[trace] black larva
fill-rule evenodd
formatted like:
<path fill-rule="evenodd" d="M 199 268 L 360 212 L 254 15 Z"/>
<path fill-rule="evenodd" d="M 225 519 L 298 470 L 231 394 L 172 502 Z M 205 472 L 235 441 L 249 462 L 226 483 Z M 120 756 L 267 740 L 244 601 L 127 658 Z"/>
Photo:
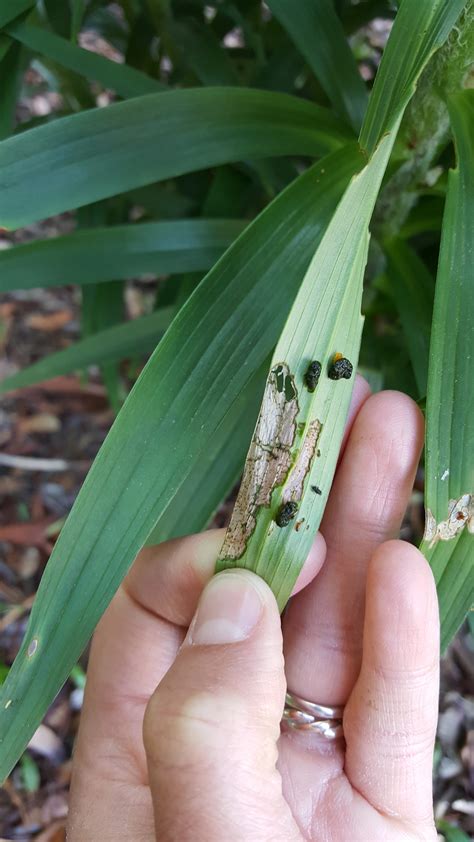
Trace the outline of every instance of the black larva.
<path fill-rule="evenodd" d="M 353 365 L 349 360 L 341 355 L 336 355 L 331 364 L 328 371 L 328 377 L 333 380 L 346 379 L 350 379 L 353 372 Z"/>
<path fill-rule="evenodd" d="M 319 361 L 315 360 L 310 363 L 308 367 L 304 376 L 304 382 L 309 392 L 314 392 L 318 383 L 320 376 L 322 367 Z"/>
<path fill-rule="evenodd" d="M 283 504 L 280 508 L 275 519 L 276 524 L 280 527 L 286 527 L 295 516 L 298 509 L 298 503 L 290 501 Z"/>

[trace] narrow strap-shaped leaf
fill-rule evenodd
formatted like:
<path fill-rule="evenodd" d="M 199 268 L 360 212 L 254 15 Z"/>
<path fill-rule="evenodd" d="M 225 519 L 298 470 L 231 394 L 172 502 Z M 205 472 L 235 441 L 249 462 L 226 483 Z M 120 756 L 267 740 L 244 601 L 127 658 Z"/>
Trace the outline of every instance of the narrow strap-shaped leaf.
<path fill-rule="evenodd" d="M 427 388 L 428 364 L 434 291 L 434 281 L 426 266 L 409 244 L 398 238 L 385 243 L 385 250 L 388 258 L 387 273 L 391 291 L 397 307 L 405 336 L 416 381 L 419 397 L 425 397 Z"/>
<path fill-rule="evenodd" d="M 7 138 L 13 133 L 15 126 L 16 105 L 21 83 L 24 67 L 21 45 L 14 43 L 0 61 L 0 77 L 1 81 L 0 94 L 0 139 Z"/>
<path fill-rule="evenodd" d="M 0 32 L 0 61 L 2 61 L 10 49 L 14 41 L 8 36 Z"/>
<path fill-rule="evenodd" d="M 0 225 L 11 228 L 147 184 L 211 166 L 243 159 L 295 154 L 316 156 L 340 147 L 347 137 L 347 130 L 328 111 L 296 97 L 265 91 L 235 88 L 177 90 L 140 97 L 99 109 L 67 117 L 7 140 L 0 144 Z"/>
<path fill-rule="evenodd" d="M 11 21 L 35 5 L 36 0 L 0 0 L 0 28 L 2 28 Z"/>
<path fill-rule="evenodd" d="M 274 353 L 259 417 L 249 451 L 239 494 L 217 565 L 217 570 L 238 566 L 252 569 L 271 586 L 281 611 L 288 599 L 309 551 L 323 514 L 337 462 L 357 365 L 363 324 L 361 313 L 362 286 L 369 240 L 368 225 L 395 136 L 394 132 L 384 139 L 368 165 L 352 179 L 326 231 L 306 274 Z M 332 372 L 334 361 L 340 357 L 349 369 L 348 376 L 335 379 Z M 307 379 L 312 366 L 317 366 L 312 381 Z"/>
<path fill-rule="evenodd" d="M 165 85 L 134 68 L 110 60 L 89 50 L 83 49 L 58 35 L 36 26 L 21 22 L 14 22 L 7 27 L 7 32 L 30 49 L 89 79 L 99 82 L 106 87 L 116 91 L 118 95 L 125 98 L 143 95 L 165 89 Z"/>
<path fill-rule="evenodd" d="M 358 70 L 356 62 L 344 32 L 341 22 L 336 13 L 333 0 L 298 0 L 296 8 L 294 0 L 268 0 L 268 4 L 273 12 L 288 32 L 315 74 L 337 112 L 351 124 L 356 131 L 360 129 L 367 105 L 368 97 L 366 86 Z"/>
<path fill-rule="evenodd" d="M 462 621 L 474 598 L 474 380 L 472 366 L 474 355 L 474 282 L 471 257 L 474 253 L 474 173 L 472 165 L 472 153 L 474 146 L 474 90 L 468 90 L 451 96 L 448 105 L 457 148 L 457 168 L 450 172 L 444 217 L 433 315 L 427 400 L 426 463 L 425 503 L 427 512 L 426 532 L 422 548 L 431 563 L 438 587 L 440 603 L 443 649 Z"/>
<path fill-rule="evenodd" d="M 65 38 L 70 38 L 71 32 L 71 23 L 72 21 L 70 0 L 43 0 L 43 4 L 47 14 L 48 20 L 54 31 Z"/>
<path fill-rule="evenodd" d="M 269 363 L 265 362 L 239 394 L 213 435 L 212 439 L 192 469 L 179 493 L 171 497 L 166 507 L 147 540 L 147 545 L 152 545 L 173 538 L 200 531 L 207 526 L 213 514 L 237 482 L 242 470 L 248 446 L 259 410 Z"/>
<path fill-rule="evenodd" d="M 361 144 L 371 155 L 384 133 L 389 129 L 394 113 L 399 113 L 404 109 L 413 93 L 420 73 L 430 57 L 446 38 L 466 4 L 466 0 L 402 0 L 392 31 L 384 51 L 361 132 L 360 139 Z"/>
<path fill-rule="evenodd" d="M 139 378 L 100 451 L 59 538 L 40 585 L 24 642 L 0 694 L 0 780 L 9 772 L 47 708 L 67 676 L 135 556 L 157 522 L 200 464 L 237 398 L 271 353 L 304 273 L 351 175 L 363 166 L 364 160 L 355 144 L 330 155 L 294 182 L 249 226 L 215 266 L 184 305 Z"/>
<path fill-rule="evenodd" d="M 199 22 L 192 18 L 182 20 L 170 21 L 167 26 L 167 31 L 173 39 L 175 46 L 186 65 L 192 69 L 203 85 L 239 85 L 239 79 L 235 67 L 226 51 L 221 45 L 209 25 Z"/>
<path fill-rule="evenodd" d="M 76 42 L 82 23 L 86 8 L 86 4 L 87 0 L 72 0 L 71 32 L 71 42 Z"/>
<path fill-rule="evenodd" d="M 51 354 L 0 382 L 0 394 L 20 388 L 33 385 L 52 378 L 85 368 L 93 364 L 101 364 L 122 360 L 137 354 L 151 351 L 157 345 L 159 340 L 169 325 L 174 313 L 174 308 L 169 307 L 160 309 L 149 315 L 99 331 L 73 344 L 64 350 Z"/>
<path fill-rule="evenodd" d="M 0 292 L 19 289 L 77 284 L 81 285 L 117 279 L 126 279 L 146 273 L 162 275 L 209 269 L 239 234 L 247 223 L 239 220 L 211 219 L 196 219 L 132 224 L 81 230 L 55 239 L 38 240 L 8 249 L 0 252 Z"/>
<path fill-rule="evenodd" d="M 237 566 L 247 567 L 262 576 L 272 588 L 281 609 L 289 598 L 322 517 L 338 457 L 359 351 L 362 329 L 360 308 L 368 243 L 368 227 L 382 179 L 410 93 L 392 101 L 385 120 L 383 136 L 379 138 L 364 170 L 352 180 L 313 258 L 276 349 L 267 381 L 260 414 L 248 453 L 241 486 L 217 565 L 217 570 Z M 413 91 L 417 78 L 429 56 L 426 46 L 445 26 L 451 10 L 444 4 L 434 21 L 429 17 L 427 5 L 422 1 L 426 16 L 422 40 L 412 42 L 414 53 L 406 79 L 408 93 Z M 381 81 L 397 69 L 399 57 L 388 45 L 398 44 L 407 22 L 406 16 L 395 21 L 387 47 L 388 57 Z"/>

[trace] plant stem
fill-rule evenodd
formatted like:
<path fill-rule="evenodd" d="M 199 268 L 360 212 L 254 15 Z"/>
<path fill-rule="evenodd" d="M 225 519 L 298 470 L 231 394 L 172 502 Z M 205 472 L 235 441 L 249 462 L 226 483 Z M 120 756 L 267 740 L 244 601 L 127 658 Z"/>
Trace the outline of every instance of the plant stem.
<path fill-rule="evenodd" d="M 450 127 L 446 99 L 451 93 L 474 85 L 474 0 L 469 1 L 445 44 L 432 58 L 419 80 L 416 91 L 407 109 L 397 141 L 398 153 L 406 159 L 385 186 L 377 203 L 372 228 L 380 240 L 397 235 L 419 197 L 418 188 L 424 184 L 429 187 L 439 175 L 432 167 L 439 154 L 449 141 Z"/>

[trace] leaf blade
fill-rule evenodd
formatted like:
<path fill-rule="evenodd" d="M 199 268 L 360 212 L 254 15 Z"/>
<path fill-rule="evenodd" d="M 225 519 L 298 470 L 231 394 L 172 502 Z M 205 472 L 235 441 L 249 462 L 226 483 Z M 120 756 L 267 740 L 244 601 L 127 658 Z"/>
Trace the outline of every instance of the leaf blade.
<path fill-rule="evenodd" d="M 266 359 L 277 337 L 302 275 L 351 175 L 363 166 L 364 160 L 355 144 L 327 157 L 292 184 L 251 224 L 206 277 L 181 310 L 127 400 L 87 478 L 46 569 L 33 609 L 25 641 L 0 695 L 0 779 L 8 773 L 38 721 L 69 672 L 133 558 L 153 528 L 158 528 L 170 499 L 177 495 L 239 394 Z M 35 635 L 40 639 L 39 658 L 27 659 L 28 644 Z M 60 606 L 68 604 L 67 625 L 59 623 Z M 206 393 L 212 414 L 203 406 L 202 395 Z M 177 436 L 176 417 L 183 422 Z"/>
<path fill-rule="evenodd" d="M 99 331 L 70 345 L 68 348 L 49 355 L 0 382 L 0 394 L 30 386 L 76 370 L 84 369 L 93 364 L 116 362 L 141 353 L 148 352 L 155 348 L 159 340 L 169 325 L 174 313 L 173 308 L 167 307 L 143 317 Z"/>
<path fill-rule="evenodd" d="M 90 203 L 153 182 L 203 168 L 246 158 L 294 154 L 317 155 L 339 148 L 347 138 L 347 131 L 328 111 L 292 96 L 257 90 L 225 88 L 176 90 L 139 97 L 101 109 L 81 113 L 23 133 L 0 144 L 0 225 L 9 228 L 27 224 L 40 218 Z"/>
<path fill-rule="evenodd" d="M 297 15 L 292 0 L 269 0 L 268 5 L 290 35 L 296 45 L 309 64 L 338 113 L 351 124 L 356 131 L 360 129 L 368 101 L 367 89 L 359 73 L 356 62 L 346 38 L 341 22 L 334 9 L 333 0 L 299 0 Z"/>
<path fill-rule="evenodd" d="M 425 397 L 427 388 L 429 351 L 434 291 L 433 279 L 426 266 L 413 249 L 403 240 L 396 238 L 383 244 L 388 258 L 387 274 L 392 294 L 399 312 L 420 397 Z"/>
<path fill-rule="evenodd" d="M 422 549 L 432 566 L 439 591 L 443 649 L 462 621 L 474 598 L 474 573 L 472 521 L 464 521 L 459 511 L 458 530 L 450 539 L 439 540 L 439 533 L 430 534 L 430 530 L 447 520 L 452 506 L 451 501 L 458 501 L 465 495 L 471 495 L 467 508 L 471 507 L 474 491 L 474 392 L 471 364 L 474 348 L 474 294 L 471 260 L 474 249 L 474 235 L 471 222 L 474 209 L 474 175 L 471 162 L 472 148 L 474 141 L 474 91 L 467 90 L 451 96 L 448 101 L 451 121 L 456 143 L 458 165 L 449 174 L 433 314 L 427 401 L 425 506 L 427 511 L 427 527 Z"/>
<path fill-rule="evenodd" d="M 59 286 L 66 284 L 85 284 L 125 279 L 147 273 L 162 275 L 209 269 L 231 243 L 242 231 L 247 222 L 237 220 L 205 219 L 194 219 L 122 225 L 82 230 L 53 239 L 39 240 L 11 248 L 0 252 L 0 292 L 18 289 Z"/>
<path fill-rule="evenodd" d="M 56 34 L 35 26 L 22 22 L 16 22 L 9 25 L 6 30 L 13 38 L 32 50 L 89 79 L 99 82 L 106 87 L 111 89 L 124 98 L 139 96 L 165 89 L 165 85 L 134 68 L 112 61 L 105 57 L 80 47 Z"/>
<path fill-rule="evenodd" d="M 418 0 L 415 4 L 402 0 L 390 36 L 383 54 L 361 131 L 360 142 L 369 154 L 373 152 L 383 135 L 389 128 L 393 113 L 404 109 L 415 89 L 417 79 L 430 57 L 444 41 L 466 4 L 466 0 L 453 0 L 448 4 L 443 0 Z"/>
<path fill-rule="evenodd" d="M 4 0 L 0 4 L 0 28 L 4 27 L 11 21 L 31 8 L 35 5 L 35 0 Z"/>

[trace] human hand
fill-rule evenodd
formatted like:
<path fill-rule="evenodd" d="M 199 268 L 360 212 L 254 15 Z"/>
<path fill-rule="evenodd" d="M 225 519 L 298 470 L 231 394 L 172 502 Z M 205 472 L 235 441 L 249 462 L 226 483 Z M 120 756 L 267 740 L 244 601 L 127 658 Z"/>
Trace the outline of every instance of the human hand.
<path fill-rule="evenodd" d="M 422 444 L 422 417 L 413 402 L 401 394 L 388 392 L 369 397 L 368 385 L 358 377 L 341 458 L 321 528 L 297 585 L 301 587 L 321 571 L 309 585 L 292 599 L 281 623 L 274 597 L 263 581 L 248 571 L 226 571 L 211 579 L 224 534 L 220 529 L 143 550 L 98 627 L 92 647 L 84 709 L 75 753 L 68 839 L 72 842 L 189 842 L 317 842 L 395 842 L 436 839 L 432 816 L 431 775 L 438 695 L 438 614 L 434 583 L 427 563 L 416 548 L 395 539 L 411 490 Z M 290 691 L 321 704 L 344 705 L 344 740 L 331 741 L 306 731 L 279 732 L 287 679 Z"/>

